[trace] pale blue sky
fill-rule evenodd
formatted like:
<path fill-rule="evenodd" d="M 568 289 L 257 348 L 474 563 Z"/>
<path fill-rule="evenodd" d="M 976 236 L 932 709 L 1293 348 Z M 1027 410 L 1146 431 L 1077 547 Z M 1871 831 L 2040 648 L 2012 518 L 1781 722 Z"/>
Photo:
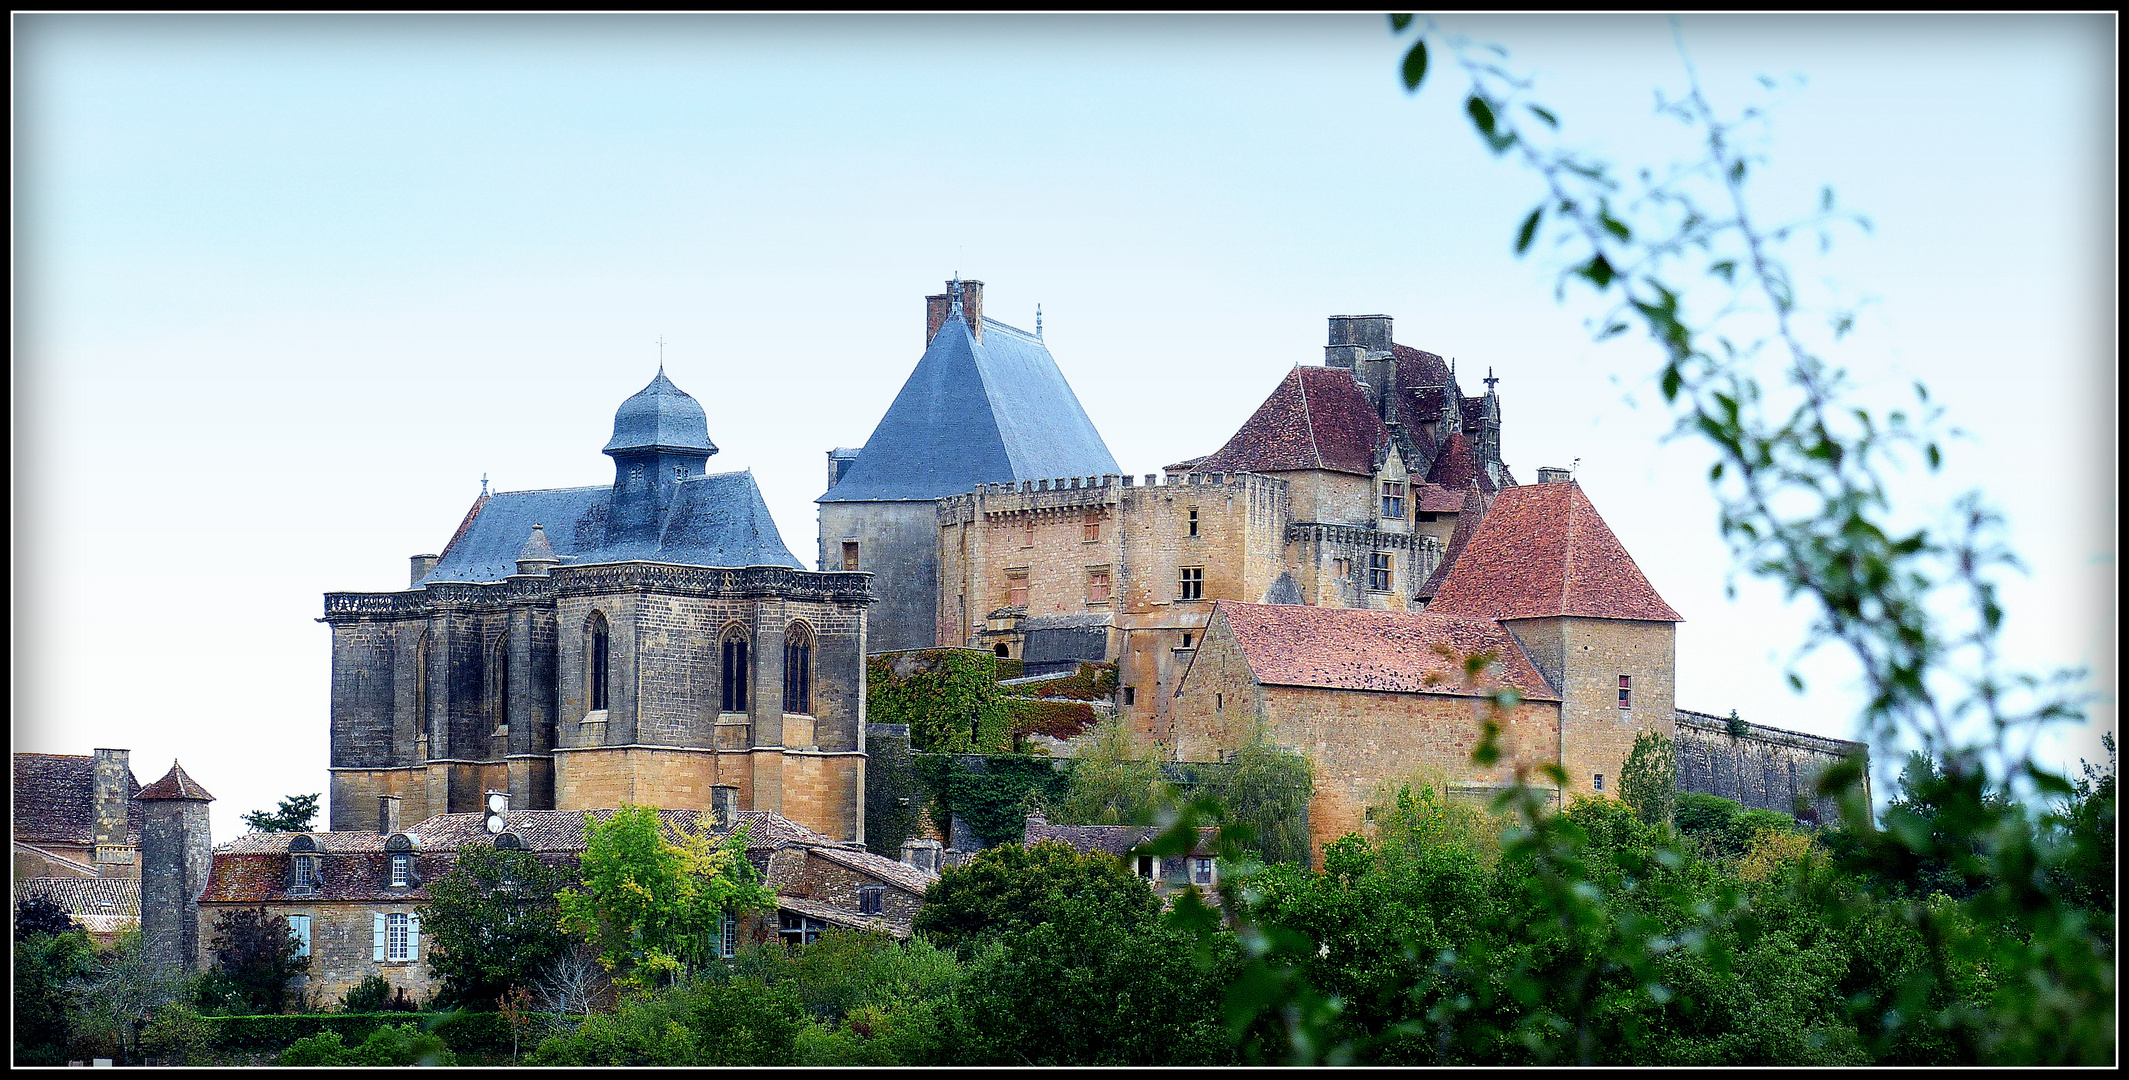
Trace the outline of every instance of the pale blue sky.
<path fill-rule="evenodd" d="M 1050 347 L 1122 466 L 1136 474 L 1215 449 L 1295 362 L 1318 362 L 1328 314 L 1390 313 L 1401 341 L 1457 358 L 1470 387 L 1489 365 L 1503 380 L 1505 458 L 1521 476 L 1580 457 L 1582 484 L 1664 596 L 1680 611 L 1679 704 L 1832 735 L 1851 735 L 1856 700 L 1839 664 L 1819 663 L 1801 699 L 1779 675 L 1803 623 L 1772 588 L 1745 581 L 1730 601 L 1699 445 L 1665 444 L 1644 344 L 1589 345 L 1580 304 L 1556 305 L 1544 267 L 1511 259 L 1508 242 L 1537 181 L 1486 155 L 1459 115 L 1448 72 L 1413 99 L 1395 81 L 1401 48 L 1378 18 L 34 17 L 15 18 L 16 749 L 74 753 L 129 746 L 145 783 L 177 757 L 217 795 L 217 836 L 236 831 L 235 814 L 325 784 L 328 639 L 315 620 L 323 591 L 404 588 L 407 555 L 440 549 L 488 474 L 498 490 L 606 483 L 611 410 L 654 372 L 661 333 L 671 378 L 705 403 L 720 467 L 753 469 L 793 553 L 811 563 L 825 449 L 862 443 L 921 351 L 922 297 L 955 272 L 987 281 L 987 313 L 1026 327 L 1041 302 Z M 2008 584 L 2010 649 L 2033 664 L 2114 660 L 2115 23 L 2112 18 L 1694 18 L 1683 28 L 1712 95 L 1729 111 L 1760 99 L 1753 75 L 1807 77 L 1777 110 L 1763 203 L 1801 209 L 1826 182 L 1879 226 L 1799 268 L 1875 300 L 1842 361 L 1875 393 L 1924 378 L 1973 437 L 1950 448 L 1949 474 L 2002 504 L 2033 575 Z M 1651 117 L 1652 89 L 1683 86 L 1666 21 L 1643 17 L 1452 20 L 1508 47 L 1579 142 L 1634 163 L 1680 154 L 1677 127 Z M 2052 760 L 2099 756 L 2090 729 L 2051 743 Z"/>

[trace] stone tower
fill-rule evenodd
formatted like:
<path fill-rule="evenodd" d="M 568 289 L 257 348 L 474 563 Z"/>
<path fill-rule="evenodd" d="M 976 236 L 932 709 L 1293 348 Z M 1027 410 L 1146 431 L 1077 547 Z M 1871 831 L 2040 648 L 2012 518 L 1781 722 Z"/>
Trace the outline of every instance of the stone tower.
<path fill-rule="evenodd" d="M 212 858 L 208 804 L 214 797 L 197 785 L 176 761 L 164 778 L 142 789 L 136 798 L 146 810 L 141 840 L 140 906 L 144 948 L 149 965 L 165 971 L 188 971 L 196 967 L 200 943 L 196 902 L 205 886 Z"/>
<path fill-rule="evenodd" d="M 99 748 L 94 750 L 93 767 L 94 829 L 94 863 L 99 877 L 134 877 L 138 875 L 137 854 L 129 827 L 129 815 L 133 784 L 128 750 Z"/>

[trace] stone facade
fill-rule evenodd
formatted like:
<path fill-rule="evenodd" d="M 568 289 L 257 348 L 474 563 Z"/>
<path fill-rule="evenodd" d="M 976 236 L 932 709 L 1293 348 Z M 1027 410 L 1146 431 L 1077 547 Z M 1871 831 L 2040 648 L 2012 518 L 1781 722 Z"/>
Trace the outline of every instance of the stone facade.
<path fill-rule="evenodd" d="M 146 962 L 163 971 L 191 971 L 198 965 L 202 946 L 194 905 L 205 889 L 213 860 L 208 805 L 214 798 L 192 781 L 175 762 L 167 776 L 139 792 L 145 819 L 141 837 L 140 914 Z"/>
<path fill-rule="evenodd" d="M 13 879 L 92 877 L 133 879 L 139 877 L 138 852 L 145 810 L 135 797 L 142 787 L 129 769 L 129 750 L 97 749 L 90 755 L 13 754 L 11 820 Z"/>
<path fill-rule="evenodd" d="M 1570 794 L 1618 793 L 1617 781 L 1635 740 L 1645 730 L 1672 737 L 1675 706 L 1675 624 L 1669 622 L 1567 617 L 1540 619 L 1507 619 L 1502 622 L 1561 697 L 1558 760 L 1568 774 Z M 1619 705 L 1620 678 L 1628 679 L 1626 707 Z"/>

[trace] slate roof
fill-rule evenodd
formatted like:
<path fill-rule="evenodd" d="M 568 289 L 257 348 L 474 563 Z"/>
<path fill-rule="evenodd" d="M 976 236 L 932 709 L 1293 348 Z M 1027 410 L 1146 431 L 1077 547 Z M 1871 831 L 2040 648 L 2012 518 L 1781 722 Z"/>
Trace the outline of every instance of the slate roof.
<path fill-rule="evenodd" d="M 1295 366 L 1222 448 L 1196 463 L 1196 471 L 1267 472 L 1320 469 L 1372 476 L 1376 451 L 1383 446 L 1389 435 L 1368 397 L 1349 369 L 1303 365 Z"/>
<path fill-rule="evenodd" d="M 1573 482 L 1506 487 L 1498 494 L 1440 586 L 1426 612 L 1496 619 L 1564 616 L 1678 622 L 1683 618 L 1662 600 L 1579 487 Z"/>
<path fill-rule="evenodd" d="M 565 565 L 636 560 L 718 567 L 770 565 L 804 569 L 785 545 L 749 470 L 692 477 L 674 482 L 674 495 L 657 543 L 606 543 L 606 524 L 612 497 L 611 485 L 498 493 L 478 499 L 460 530 L 423 582 L 492 582 L 517 573 L 516 561 L 527 545 L 534 525 L 540 525 L 554 554 Z"/>
<path fill-rule="evenodd" d="M 90 756 L 14 753 L 11 800 L 12 838 L 28 844 L 94 845 L 95 841 L 94 757 Z M 128 806 L 128 840 L 138 844 L 145 810 L 134 800 Z M 136 801 L 142 787 L 129 770 L 128 781 L 129 796 Z"/>
<path fill-rule="evenodd" d="M 1422 612 L 1247 604 L 1223 600 L 1215 602 L 1214 621 L 1224 618 L 1259 684 L 1354 690 L 1477 696 L 1511 685 L 1527 700 L 1559 699 L 1505 629 L 1492 620 Z M 1481 673 L 1476 687 L 1466 687 L 1460 658 L 1483 651 L 1493 652 L 1496 661 Z"/>
<path fill-rule="evenodd" d="M 214 801 L 214 797 L 189 777 L 178 762 L 173 759 L 173 764 L 164 777 L 140 790 L 135 796 L 137 801 L 156 800 L 181 800 Z"/>
<path fill-rule="evenodd" d="M 661 365 L 657 375 L 645 388 L 624 401 L 616 412 L 613 436 L 603 450 L 607 453 L 648 448 L 697 451 L 713 454 L 718 451 L 707 435 L 706 415 L 696 400 L 669 381 Z"/>
<path fill-rule="evenodd" d="M 59 878 L 24 878 L 17 887 L 18 896 L 49 896 L 70 916 L 139 916 L 139 880 L 135 878 Z"/>
<path fill-rule="evenodd" d="M 984 317 L 980 343 L 962 317 L 950 317 L 935 336 L 852 465 L 819 502 L 924 501 L 968 491 L 982 484 L 1122 473 L 1046 346 L 1031 334 Z"/>
<path fill-rule="evenodd" d="M 1071 825 L 1051 824 L 1043 817 L 1031 814 L 1025 821 L 1023 843 L 1028 846 L 1044 842 L 1061 842 L 1081 852 L 1098 851 L 1122 857 L 1140 844 L 1158 835 L 1162 830 L 1156 826 L 1096 825 Z M 1217 836 L 1217 828 L 1199 828 L 1199 842 L 1190 854 L 1201 857 L 1213 857 Z"/>

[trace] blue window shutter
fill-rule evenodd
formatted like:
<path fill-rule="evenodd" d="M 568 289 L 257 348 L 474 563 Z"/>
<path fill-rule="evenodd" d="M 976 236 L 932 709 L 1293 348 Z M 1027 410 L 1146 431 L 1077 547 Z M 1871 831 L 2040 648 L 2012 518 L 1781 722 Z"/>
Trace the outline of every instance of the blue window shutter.
<path fill-rule="evenodd" d="M 373 913 L 373 959 L 378 962 L 384 961 L 386 946 L 386 915 L 382 913 Z"/>
<path fill-rule="evenodd" d="M 417 961 L 421 958 L 420 943 L 420 921 L 418 913 L 410 913 L 408 917 L 408 960 Z"/>

